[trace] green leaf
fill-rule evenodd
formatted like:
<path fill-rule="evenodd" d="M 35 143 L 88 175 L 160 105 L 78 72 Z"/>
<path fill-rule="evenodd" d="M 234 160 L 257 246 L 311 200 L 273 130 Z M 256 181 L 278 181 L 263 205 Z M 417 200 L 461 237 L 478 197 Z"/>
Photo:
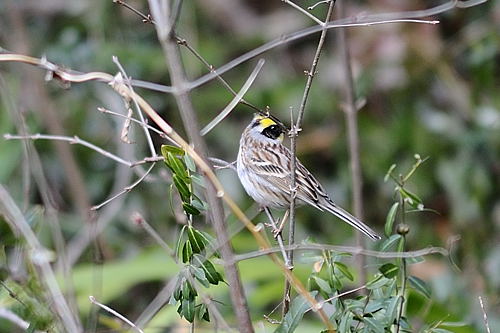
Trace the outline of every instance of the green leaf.
<path fill-rule="evenodd" d="M 367 289 L 374 290 L 386 285 L 387 284 L 392 280 L 390 279 L 388 279 L 381 274 L 378 274 L 374 279 L 370 280 L 367 284 Z"/>
<path fill-rule="evenodd" d="M 390 279 L 395 277 L 396 276 L 397 276 L 399 270 L 398 266 L 395 265 L 391 263 L 386 263 L 379 268 L 380 273 L 382 273 L 385 277 Z"/>
<path fill-rule="evenodd" d="M 344 276 L 351 281 L 354 281 L 354 278 L 352 274 L 344 263 L 335 261 L 337 262 L 334 262 L 334 266 L 337 270 L 341 272 L 343 276 Z"/>
<path fill-rule="evenodd" d="M 387 181 L 391 175 L 393 171 L 396 167 L 396 164 L 392 164 L 388 170 L 384 178 L 384 182 L 388 182 Z"/>
<path fill-rule="evenodd" d="M 190 242 L 192 247 L 193 253 L 200 253 L 205 249 L 205 245 L 204 238 L 196 229 L 191 226 L 189 226 L 187 230 L 188 238 Z"/>
<path fill-rule="evenodd" d="M 312 275 L 311 277 L 320 289 L 328 295 L 332 294 L 332 290 L 328 282 L 315 275 Z"/>
<path fill-rule="evenodd" d="M 419 292 L 425 296 L 430 299 L 431 295 L 431 291 L 426 282 L 415 276 L 410 276 L 408 279 L 412 288 Z"/>
<path fill-rule="evenodd" d="M 197 295 L 197 293 L 196 291 L 188 280 L 184 280 L 183 284 L 182 285 L 182 299 L 185 299 L 194 300 Z"/>
<path fill-rule="evenodd" d="M 171 169 L 174 174 L 183 179 L 188 183 L 190 183 L 190 181 L 186 168 L 184 164 L 181 160 L 170 153 L 167 153 L 167 157 L 165 161 L 165 162 L 170 169 Z"/>
<path fill-rule="evenodd" d="M 369 332 L 378 333 L 383 333 L 385 332 L 384 325 L 382 322 L 380 322 L 372 317 L 363 317 L 363 322 L 370 328 Z"/>
<path fill-rule="evenodd" d="M 176 284 L 176 286 L 174 290 L 173 296 L 176 301 L 180 301 L 182 298 L 182 279 L 180 278 L 178 278 Z"/>
<path fill-rule="evenodd" d="M 203 257 L 203 256 L 196 254 L 193 258 L 193 262 L 196 266 L 197 265 L 203 269 L 205 273 L 207 279 L 211 284 L 218 285 L 219 281 L 224 281 L 221 276 L 216 270 L 212 263 L 208 260 Z"/>
<path fill-rule="evenodd" d="M 174 250 L 176 254 L 177 258 L 181 258 L 182 259 L 181 245 L 183 241 L 184 234 L 187 227 L 188 226 L 184 225 L 181 230 L 176 243 L 175 250 Z"/>
<path fill-rule="evenodd" d="M 182 314 L 187 321 L 191 323 L 194 321 L 195 313 L 195 301 L 193 300 L 183 299 L 182 304 L 181 302 L 182 308 Z"/>
<path fill-rule="evenodd" d="M 381 250 L 379 251 L 386 252 L 390 252 L 388 251 L 396 247 L 402 237 L 402 236 L 398 234 L 393 234 L 395 235 L 392 235 L 386 240 L 382 243 Z"/>
<path fill-rule="evenodd" d="M 403 197 L 407 203 L 411 205 L 412 207 L 416 209 L 421 210 L 424 208 L 422 200 L 415 194 L 406 189 L 403 188 L 398 186 L 397 189 Z"/>
<path fill-rule="evenodd" d="M 170 153 L 174 155 L 178 155 L 181 156 L 185 154 L 184 150 L 182 148 L 170 145 L 162 145 L 161 148 L 161 152 L 162 156 L 166 159 L 167 152 L 168 153 Z"/>
<path fill-rule="evenodd" d="M 209 283 L 208 279 L 207 279 L 204 271 L 202 268 L 191 265 L 190 268 L 191 271 L 193 275 L 204 287 L 208 288 L 210 284 Z"/>
<path fill-rule="evenodd" d="M 183 202 L 189 202 L 191 196 L 191 192 L 188 186 L 185 181 L 181 178 L 176 175 L 178 174 L 174 174 L 172 178 L 175 185 L 178 190 L 180 195 Z"/>
<path fill-rule="evenodd" d="M 398 207 L 399 207 L 399 202 L 395 202 L 390 209 L 388 214 L 386 218 L 385 229 L 385 234 L 388 238 L 392 233 L 393 227 L 395 220 L 396 215 Z"/>
<path fill-rule="evenodd" d="M 446 329 L 440 328 L 434 328 L 430 330 L 430 332 L 435 333 L 452 333 L 454 332 Z"/>
<path fill-rule="evenodd" d="M 401 298 L 401 296 L 397 296 L 395 297 L 391 297 L 386 309 L 386 324 L 388 325 L 392 325 L 397 315 L 398 310 Z"/>
<path fill-rule="evenodd" d="M 210 322 L 210 319 L 208 310 L 207 306 L 203 303 L 197 307 L 197 318 L 200 320 L 204 320 L 208 322 Z"/>
<path fill-rule="evenodd" d="M 309 303 L 301 294 L 292 300 L 291 305 L 289 311 L 285 316 L 282 322 L 274 332 L 277 333 L 288 333 L 293 332 L 297 327 L 302 319 L 304 314 L 310 307 Z M 315 298 L 317 292 L 310 292 L 311 297 Z"/>
<path fill-rule="evenodd" d="M 341 332 L 352 332 L 350 331 L 352 320 L 352 316 L 350 312 L 347 312 L 343 314 L 342 318 L 338 327 L 338 331 Z"/>
<path fill-rule="evenodd" d="M 185 164 L 188 170 L 193 171 L 191 172 L 196 172 L 196 166 L 192 158 L 187 154 L 185 154 L 183 158 Z"/>
<path fill-rule="evenodd" d="M 198 185 L 204 188 L 206 187 L 206 185 L 204 180 L 205 179 L 196 174 L 192 174 L 191 177 L 192 181 Z"/>
<path fill-rule="evenodd" d="M 182 251 L 182 259 L 183 263 L 186 263 L 190 261 L 193 255 L 192 246 L 191 248 L 191 243 L 187 240 L 184 245 Z"/>
<path fill-rule="evenodd" d="M 191 205 L 200 211 L 204 211 L 207 210 L 208 206 L 208 205 L 199 199 L 196 195 L 192 194 L 192 200 Z"/>
<path fill-rule="evenodd" d="M 200 215 L 200 211 L 192 205 L 188 203 L 184 202 L 182 204 L 184 210 L 187 214 L 195 216 Z"/>

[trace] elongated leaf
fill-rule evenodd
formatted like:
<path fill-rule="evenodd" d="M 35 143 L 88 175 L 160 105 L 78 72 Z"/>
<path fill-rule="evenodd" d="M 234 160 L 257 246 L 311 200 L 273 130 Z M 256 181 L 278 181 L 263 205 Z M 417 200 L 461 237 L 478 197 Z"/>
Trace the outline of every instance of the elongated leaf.
<path fill-rule="evenodd" d="M 342 273 L 343 277 L 344 276 L 351 281 L 354 281 L 354 278 L 352 274 L 344 263 L 336 261 L 334 264 L 335 268 Z"/>
<path fill-rule="evenodd" d="M 386 218 L 385 229 L 384 227 L 385 235 L 388 237 L 392 234 L 393 228 L 398 207 L 399 207 L 399 202 L 395 202 L 392 206 Z"/>
<path fill-rule="evenodd" d="M 400 193 L 405 199 L 406 202 L 410 204 L 413 208 L 421 210 L 424 208 L 422 200 L 415 194 L 406 189 L 401 187 L 397 187 L 397 188 Z"/>
<path fill-rule="evenodd" d="M 175 253 L 177 257 L 177 258 L 182 259 L 181 245 L 182 245 L 183 240 L 185 231 L 187 227 L 185 224 L 181 230 L 176 243 L 175 249 Z"/>
<path fill-rule="evenodd" d="M 172 153 L 172 154 L 181 156 L 185 154 L 184 150 L 182 148 L 170 145 L 162 145 L 161 148 L 161 152 L 162 156 L 166 159 L 167 152 L 168 153 Z"/>
<path fill-rule="evenodd" d="M 182 251 L 182 259 L 183 263 L 186 263 L 190 261 L 193 255 L 192 246 L 191 248 L 191 244 L 188 239 L 184 244 Z"/>
<path fill-rule="evenodd" d="M 181 160 L 170 153 L 167 153 L 165 161 L 166 164 L 172 171 L 175 174 L 179 177 L 186 180 L 186 182 L 190 183 L 186 168 L 184 164 Z"/>
<path fill-rule="evenodd" d="M 183 201 L 182 205 L 185 212 L 190 215 L 196 216 L 200 214 L 200 211 L 192 205 L 188 203 L 184 202 Z"/>
<path fill-rule="evenodd" d="M 391 263 L 386 263 L 379 268 L 380 273 L 382 273 L 385 277 L 390 279 L 395 277 L 398 273 L 399 269 L 398 266 L 395 265 Z"/>
<path fill-rule="evenodd" d="M 384 241 L 381 247 L 381 251 L 384 252 L 388 252 L 392 249 L 395 249 L 397 245 L 402 237 L 401 235 L 397 234 L 391 236 L 386 240 Z"/>
<path fill-rule="evenodd" d="M 185 181 L 181 178 L 174 174 L 172 178 L 175 185 L 178 190 L 180 195 L 183 202 L 188 202 L 190 198 L 191 194 L 191 192 L 188 186 Z"/>
<path fill-rule="evenodd" d="M 372 317 L 363 317 L 363 322 L 370 328 L 369 332 L 378 333 L 384 333 L 385 329 L 384 328 L 384 324 L 381 322 L 380 322 Z"/>
<path fill-rule="evenodd" d="M 384 182 L 388 182 L 387 181 L 395 168 L 396 168 L 396 164 L 392 164 L 388 170 L 384 178 Z"/>
<path fill-rule="evenodd" d="M 219 282 L 223 280 L 221 276 L 216 270 L 212 263 L 208 260 L 203 257 L 203 256 L 197 254 L 193 256 L 193 264 L 194 264 L 200 267 L 204 270 L 206 278 L 211 284 L 218 285 Z"/>
<path fill-rule="evenodd" d="M 183 284 L 182 285 L 182 298 L 185 299 L 194 300 L 197 295 L 197 293 L 196 291 L 187 280 L 184 280 Z"/>
<path fill-rule="evenodd" d="M 289 333 L 294 332 L 297 327 L 302 319 L 304 314 L 310 307 L 310 305 L 308 301 L 300 295 L 292 300 L 291 305 L 289 311 L 285 316 L 282 322 L 274 332 L 277 333 Z M 314 291 L 309 294 L 314 298 L 318 292 Z"/>
<path fill-rule="evenodd" d="M 397 315 L 397 311 L 398 311 L 401 298 L 401 296 L 397 296 L 395 297 L 391 297 L 386 309 L 386 325 L 392 325 L 394 322 Z"/>
<path fill-rule="evenodd" d="M 431 296 L 431 291 L 426 282 L 415 276 L 410 276 L 408 279 L 412 288 L 421 293 L 428 298 L 432 297 Z"/>
<path fill-rule="evenodd" d="M 312 275 L 311 277 L 320 289 L 328 295 L 332 294 L 332 290 L 328 282 L 321 278 L 315 275 Z"/>
<path fill-rule="evenodd" d="M 207 279 L 204 271 L 202 268 L 191 265 L 190 268 L 191 271 L 193 275 L 204 287 L 208 288 L 210 284 L 209 283 L 208 279 Z"/>
<path fill-rule="evenodd" d="M 193 300 L 183 299 L 182 303 L 182 314 L 187 321 L 191 323 L 193 322 L 195 315 L 195 301 Z"/>
<path fill-rule="evenodd" d="M 389 279 L 388 279 L 381 274 L 378 274 L 374 279 L 370 280 L 367 284 L 367 289 L 374 290 L 386 285 L 387 284 L 393 280 Z"/>
<path fill-rule="evenodd" d="M 196 170 L 196 166 L 192 158 L 187 154 L 185 154 L 183 158 L 185 164 L 188 170 L 195 172 Z"/>
<path fill-rule="evenodd" d="M 192 247 L 193 253 L 201 253 L 205 248 L 204 237 L 195 229 L 191 226 L 190 225 L 187 229 L 188 238 L 190 242 Z"/>

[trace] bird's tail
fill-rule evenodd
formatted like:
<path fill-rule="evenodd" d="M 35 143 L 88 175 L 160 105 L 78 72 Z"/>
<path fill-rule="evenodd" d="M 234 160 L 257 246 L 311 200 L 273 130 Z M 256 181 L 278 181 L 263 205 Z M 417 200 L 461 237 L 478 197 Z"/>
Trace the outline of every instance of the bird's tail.
<path fill-rule="evenodd" d="M 331 213 L 341 219 L 361 232 L 373 240 L 379 240 L 382 238 L 378 234 L 365 224 L 340 207 L 331 202 L 327 205 L 322 205 L 321 208 Z"/>

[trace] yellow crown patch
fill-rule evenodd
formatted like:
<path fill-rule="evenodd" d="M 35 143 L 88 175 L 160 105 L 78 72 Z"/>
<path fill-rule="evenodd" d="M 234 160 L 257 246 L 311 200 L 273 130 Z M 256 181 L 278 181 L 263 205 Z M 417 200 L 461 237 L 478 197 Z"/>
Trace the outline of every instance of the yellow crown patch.
<path fill-rule="evenodd" d="M 261 120 L 260 118 L 260 124 L 265 128 L 266 128 L 273 125 L 277 125 L 277 123 L 271 119 L 269 118 L 264 118 L 263 116 Z"/>

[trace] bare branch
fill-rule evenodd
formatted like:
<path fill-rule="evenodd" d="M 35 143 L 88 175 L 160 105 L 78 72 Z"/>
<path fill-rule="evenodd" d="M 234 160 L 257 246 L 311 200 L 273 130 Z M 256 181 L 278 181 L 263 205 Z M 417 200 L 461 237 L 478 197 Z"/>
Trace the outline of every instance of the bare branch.
<path fill-rule="evenodd" d="M 482 313 L 483 313 L 483 319 L 486 330 L 487 333 L 491 333 L 491 330 L 489 324 L 487 313 L 484 306 L 482 297 L 480 296 L 478 296 L 479 301 Z"/>
<path fill-rule="evenodd" d="M 101 208 L 117 198 L 122 195 L 131 191 L 145 179 L 149 174 L 152 170 L 156 164 L 154 162 L 143 175 L 136 181 L 119 192 L 107 199 L 103 202 L 99 204 L 95 205 L 90 208 L 93 211 L 97 210 Z"/>
<path fill-rule="evenodd" d="M 38 139 L 51 140 L 66 141 L 72 144 L 77 144 L 82 145 L 91 149 L 97 152 L 102 155 L 107 157 L 117 162 L 131 167 L 133 163 L 125 160 L 97 146 L 93 144 L 81 139 L 77 136 L 70 137 L 66 136 L 38 134 L 31 135 L 18 135 L 4 134 L 4 139 L 9 140 L 40 140 Z"/>
<path fill-rule="evenodd" d="M 372 257 L 388 259 L 401 258 L 415 258 L 432 254 L 438 254 L 444 256 L 449 256 L 449 251 L 443 248 L 437 247 L 430 247 L 416 251 L 398 252 L 383 252 L 365 249 L 360 247 L 340 246 L 324 244 L 295 244 L 291 245 L 285 246 L 285 250 L 289 251 L 292 250 L 301 250 L 330 251 L 350 253 L 354 255 L 362 255 Z M 246 260 L 282 251 L 279 247 L 272 247 L 274 248 L 265 249 L 247 253 L 235 256 L 235 261 L 239 261 Z"/>
<path fill-rule="evenodd" d="M 238 93 L 224 109 L 208 124 L 199 132 L 203 136 L 209 132 L 223 120 L 234 108 L 241 100 L 252 84 L 256 78 L 261 69 L 265 62 L 263 59 L 260 59 L 258 63 Z"/>
<path fill-rule="evenodd" d="M 126 323 L 140 333 L 144 333 L 142 330 L 131 321 L 127 318 L 111 308 L 97 301 L 94 296 L 89 296 L 89 299 L 91 303 L 96 305 L 98 306 L 109 313 L 113 315 L 121 320 Z"/>
<path fill-rule="evenodd" d="M 338 29 L 338 47 L 341 51 L 341 57 L 343 65 L 344 83 L 345 112 L 345 116 L 347 131 L 350 162 L 349 164 L 351 173 L 353 210 L 356 217 L 362 221 L 364 217 L 362 190 L 362 181 L 360 157 L 359 140 L 357 117 L 358 110 L 356 105 L 353 76 L 352 72 L 350 51 L 347 39 L 347 34 L 346 29 Z M 365 284 L 367 277 L 365 261 L 364 257 L 360 256 L 357 260 L 358 271 L 360 276 L 360 283 Z M 355 233 L 357 247 L 365 247 L 366 242 L 364 236 L 360 233 Z M 338 6 L 339 15 L 344 17 L 345 13 L 344 0 L 340 0 Z"/>

